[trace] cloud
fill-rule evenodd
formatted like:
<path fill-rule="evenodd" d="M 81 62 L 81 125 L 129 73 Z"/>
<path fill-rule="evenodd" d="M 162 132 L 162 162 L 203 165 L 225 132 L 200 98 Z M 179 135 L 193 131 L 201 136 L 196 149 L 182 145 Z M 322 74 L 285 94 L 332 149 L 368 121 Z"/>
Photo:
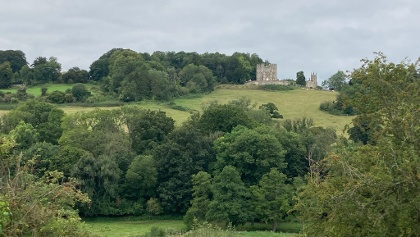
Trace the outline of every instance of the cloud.
<path fill-rule="evenodd" d="M 1 5 L 0 12 L 4 20 L 0 26 L 0 49 L 18 49 L 24 51 L 29 61 L 39 56 L 55 56 L 65 69 L 75 66 L 87 69 L 92 62 L 114 47 L 129 48 L 139 52 L 174 51 L 218 52 L 228 54 L 239 52 L 256 53 L 265 60 L 278 64 L 279 78 L 295 78 L 296 71 L 303 70 L 307 76 L 312 72 L 317 72 L 320 79 L 326 79 L 338 70 L 350 70 L 361 65 L 359 60 L 367 57 L 372 58 L 373 51 L 383 51 L 391 60 L 400 61 L 407 57 L 414 60 L 419 56 L 420 17 L 417 13 L 420 9 L 420 2 L 412 0 L 404 0 L 399 2 L 374 0 L 370 1 L 355 0 L 351 1 L 317 0 L 310 1 L 298 0 L 293 1 L 273 0 L 252 1 L 248 0 L 200 0 L 123 1 L 109 0 L 71 0 L 14 0 Z"/>

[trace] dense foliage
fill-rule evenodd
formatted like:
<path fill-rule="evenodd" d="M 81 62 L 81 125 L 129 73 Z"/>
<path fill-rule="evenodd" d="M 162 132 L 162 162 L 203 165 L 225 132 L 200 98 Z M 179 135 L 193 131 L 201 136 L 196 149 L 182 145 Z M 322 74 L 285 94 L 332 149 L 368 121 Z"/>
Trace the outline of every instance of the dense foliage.
<path fill-rule="evenodd" d="M 420 92 L 419 62 L 412 63 L 406 62 L 395 64 L 387 61 L 384 55 L 380 54 L 373 60 L 366 60 L 361 68 L 354 70 L 351 76 L 360 86 L 357 96 L 348 100 L 349 104 L 362 113 L 353 120 L 354 127 L 350 129 L 350 138 L 357 143 L 344 140 L 337 147 L 335 151 L 316 164 L 316 168 L 304 190 L 300 195 L 297 209 L 301 212 L 305 225 L 305 232 L 311 236 L 419 236 L 420 230 L 417 223 L 420 217 L 419 213 L 419 185 L 420 181 L 418 173 L 420 154 L 419 146 L 420 130 L 419 116 Z"/>
<path fill-rule="evenodd" d="M 336 137 L 336 132 L 330 128 L 316 127 L 310 118 L 284 119 L 274 103 L 266 103 L 257 108 L 245 97 L 223 104 L 215 102 L 204 105 L 201 113 L 193 112 L 189 120 L 179 126 L 162 111 L 145 110 L 132 106 L 65 115 L 63 111 L 45 101 L 57 103 L 92 101 L 94 96 L 83 82 L 94 81 L 104 94 L 115 96 L 125 102 L 149 99 L 164 100 L 189 93 L 204 93 L 212 91 L 216 83 L 242 83 L 255 77 L 255 65 L 262 61 L 258 56 L 238 53 L 228 56 L 222 54 L 171 52 L 139 53 L 125 49 L 113 49 L 102 56 L 91 65 L 89 72 L 73 68 L 63 75 L 57 59 L 40 57 L 30 66 L 22 62 L 24 53 L 0 50 L 1 87 L 16 83 L 35 84 L 49 82 L 78 83 L 65 92 L 48 92 L 44 89 L 38 100 L 30 100 L 23 84 L 16 97 L 23 101 L 15 109 L 1 117 L 0 164 L 0 236 L 33 235 L 47 236 L 56 233 L 86 236 L 78 216 L 158 215 L 162 214 L 183 215 L 187 226 L 210 222 L 223 226 L 260 222 L 270 223 L 274 232 L 281 221 L 293 220 L 300 214 L 305 224 L 305 232 L 312 236 L 418 236 L 419 202 L 419 162 L 420 126 L 419 121 L 420 87 L 419 64 L 406 62 L 395 64 L 388 62 L 381 53 L 373 61 L 367 60 L 362 66 L 351 73 L 349 84 L 340 85 L 340 93 L 334 106 L 343 111 L 359 113 L 349 131 L 349 139 Z M 305 82 L 303 71 L 296 76 Z"/>

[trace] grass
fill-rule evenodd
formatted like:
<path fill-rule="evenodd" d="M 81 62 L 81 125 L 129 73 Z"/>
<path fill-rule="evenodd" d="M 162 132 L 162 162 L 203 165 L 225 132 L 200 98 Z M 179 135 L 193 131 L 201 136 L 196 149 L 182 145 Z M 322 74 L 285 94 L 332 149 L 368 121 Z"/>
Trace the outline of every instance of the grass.
<path fill-rule="evenodd" d="M 304 117 L 309 117 L 313 118 L 316 126 L 331 127 L 335 129 L 339 135 L 343 134 L 343 130 L 346 124 L 350 124 L 353 116 L 335 116 L 319 110 L 319 106 L 322 102 L 334 100 L 337 94 L 336 92 L 314 90 L 298 89 L 287 91 L 268 91 L 258 90 L 254 87 L 237 85 L 225 85 L 218 88 L 210 94 L 196 95 L 176 99 L 171 103 L 166 102 L 144 101 L 133 104 L 143 109 L 158 110 L 166 111 L 167 115 L 175 120 L 177 125 L 179 125 L 190 117 L 190 111 L 201 111 L 203 106 L 213 101 L 217 101 L 220 103 L 225 103 L 229 101 L 243 97 L 249 98 L 258 107 L 262 104 L 270 102 L 275 104 L 285 119 L 294 119 Z M 95 109 L 94 107 L 85 107 L 66 105 L 60 106 L 65 112 L 69 114 L 81 111 L 91 111 Z M 55 90 L 61 90 L 65 91 L 67 88 L 71 88 L 72 85 L 62 84 L 50 84 L 48 87 L 48 92 Z M 41 93 L 41 86 L 28 88 L 28 93 Z M 101 109 L 110 109 L 119 108 L 119 105 L 112 107 L 101 107 Z M 0 110 L 0 115 L 5 113 L 5 111 Z"/>
<path fill-rule="evenodd" d="M 182 220 L 173 219 L 171 220 L 145 220 L 140 217 L 105 217 L 101 218 L 91 218 L 84 220 L 89 230 L 94 234 L 104 237 L 120 237 L 139 236 L 150 232 L 153 227 L 158 227 L 159 229 L 168 230 L 174 232 L 184 231 L 186 227 Z M 257 237 L 295 237 L 299 234 L 291 233 L 276 233 L 269 231 L 232 231 L 228 236 L 226 231 L 217 230 L 220 236 Z M 279 225 L 280 232 L 291 228 L 295 232 L 300 231 L 301 225 L 297 223 L 283 223 Z M 193 235 L 187 235 L 190 236 L 198 236 L 202 233 L 213 232 L 214 237 L 214 230 L 207 228 L 197 230 Z M 179 237 L 184 235 L 175 235 Z"/>
<path fill-rule="evenodd" d="M 135 218 L 125 217 L 121 217 L 119 218 L 97 218 L 89 219 L 85 220 L 86 225 L 91 232 L 99 236 L 108 237 L 122 237 L 137 236 L 149 233 L 152 227 L 158 227 L 164 229 L 169 229 L 179 231 L 183 230 L 186 228 L 182 220 L 140 220 Z"/>
<path fill-rule="evenodd" d="M 194 99 L 176 99 L 175 103 L 180 106 L 195 110 L 201 110 L 202 106 L 212 101 L 217 101 L 220 103 L 225 103 L 229 101 L 243 97 L 247 97 L 253 102 L 255 102 L 257 107 L 265 103 L 271 102 L 275 104 L 285 119 L 294 119 L 304 117 L 309 117 L 313 118 L 316 126 L 331 127 L 335 129 L 341 135 L 345 124 L 350 124 L 353 117 L 351 116 L 337 116 L 329 114 L 319 110 L 320 103 L 329 100 L 335 100 L 337 93 L 335 92 L 313 90 L 299 89 L 288 91 L 268 91 L 245 89 L 239 86 L 231 86 L 226 88 L 219 88 L 210 94 Z"/>
<path fill-rule="evenodd" d="M 57 90 L 57 91 L 61 91 L 64 92 L 68 89 L 70 89 L 76 84 L 54 84 L 50 83 L 52 84 L 46 84 L 33 86 L 27 87 L 26 92 L 36 97 L 40 96 L 41 94 L 41 88 L 46 87 L 48 88 L 47 93 L 50 93 Z M 13 87 L 15 88 L 5 89 L 0 89 L 0 91 L 2 91 L 5 93 L 9 92 L 12 93 L 16 93 L 17 89 L 17 87 Z M 88 89 L 92 88 L 95 85 L 89 84 L 85 84 Z"/>

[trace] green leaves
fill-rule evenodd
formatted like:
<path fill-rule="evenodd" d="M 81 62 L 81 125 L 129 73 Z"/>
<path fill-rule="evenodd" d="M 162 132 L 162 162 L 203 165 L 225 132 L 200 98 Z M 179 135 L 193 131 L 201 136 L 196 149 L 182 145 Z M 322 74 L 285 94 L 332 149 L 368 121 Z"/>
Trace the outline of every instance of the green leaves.
<path fill-rule="evenodd" d="M 417 222 L 420 218 L 418 204 L 420 200 L 419 186 L 420 178 L 418 174 L 420 161 L 419 138 L 420 122 L 418 118 L 420 99 L 420 82 L 418 74 L 418 62 L 412 64 L 406 61 L 399 64 L 389 63 L 384 55 L 379 53 L 374 60 L 365 60 L 362 67 L 353 71 L 352 76 L 353 83 L 360 84 L 360 89 L 356 97 L 350 98 L 347 102 L 363 113 L 354 120 L 355 127 L 350 130 L 352 140 L 361 141 L 366 145 L 356 144 L 344 140 L 337 147 L 337 151 L 316 164 L 312 177 L 308 180 L 308 184 L 300 195 L 297 207 L 301 214 L 306 226 L 305 231 L 309 236 L 418 236 L 420 228 Z"/>

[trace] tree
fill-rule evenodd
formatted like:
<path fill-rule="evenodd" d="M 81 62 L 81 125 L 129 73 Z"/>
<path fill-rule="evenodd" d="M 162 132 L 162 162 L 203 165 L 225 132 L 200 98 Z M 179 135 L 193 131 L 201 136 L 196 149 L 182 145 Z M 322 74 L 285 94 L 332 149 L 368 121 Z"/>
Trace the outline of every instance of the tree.
<path fill-rule="evenodd" d="M 213 198 L 208 207 L 208 211 L 206 214 L 206 218 L 211 221 L 216 221 L 220 223 L 224 223 L 226 225 L 230 223 L 235 226 L 245 223 L 252 218 L 250 216 L 249 204 L 250 194 L 248 190 L 245 186 L 240 177 L 240 174 L 235 167 L 229 165 L 223 168 L 223 169 L 219 174 L 215 175 L 212 187 Z"/>
<path fill-rule="evenodd" d="M 165 142 L 153 149 L 152 153 L 155 160 L 158 173 L 158 187 L 157 192 L 162 206 L 167 213 L 185 214 L 189 207 L 192 196 L 192 175 L 200 171 L 208 171 L 210 166 L 215 160 L 213 145 L 214 137 L 205 135 L 196 127 L 196 121 L 189 121 L 170 133 Z"/>
<path fill-rule="evenodd" d="M 134 198 L 148 200 L 150 198 L 155 196 L 155 191 L 157 183 L 157 171 L 155 163 L 152 156 L 146 156 L 143 155 L 134 157 L 125 175 L 127 186 L 128 191 L 125 192 L 129 197 Z"/>
<path fill-rule="evenodd" d="M 259 181 L 258 186 L 253 188 L 253 195 L 256 196 L 257 206 L 258 204 L 257 210 L 261 210 L 261 216 L 260 218 L 264 221 L 272 223 L 272 230 L 274 233 L 277 229 L 279 223 L 287 217 L 287 213 L 292 207 L 291 203 L 292 195 L 292 185 L 287 183 L 287 177 L 276 169 L 272 168 L 267 174 L 263 175 Z"/>
<path fill-rule="evenodd" d="M 212 103 L 205 109 L 200 119 L 200 126 L 204 131 L 211 132 L 215 132 L 219 131 L 224 132 L 230 132 L 235 126 L 242 125 L 250 128 L 253 124 L 252 120 L 248 117 L 244 108 L 239 107 L 232 104 L 222 104 Z"/>
<path fill-rule="evenodd" d="M 20 121 L 24 121 L 25 123 L 30 124 L 36 129 L 39 134 L 39 141 L 46 141 L 51 143 L 56 144 L 61 135 L 62 131 L 61 125 L 61 121 L 64 116 L 64 112 L 60 109 L 55 108 L 53 105 L 44 102 L 34 101 L 36 100 L 31 100 L 24 103 L 19 104 L 17 108 L 2 117 L 2 124 L 1 128 L 2 132 L 7 133 L 14 129 L 18 125 Z"/>
<path fill-rule="evenodd" d="M 13 74 L 13 72 L 11 66 L 9 62 L 3 62 L 5 63 L 0 63 L 0 88 L 4 89 L 5 88 L 9 88 L 12 82 Z"/>
<path fill-rule="evenodd" d="M 51 82 L 55 82 L 58 81 L 61 75 L 61 64 L 58 63 L 57 58 L 53 57 L 51 57 L 48 59 L 44 57 L 39 57 L 34 60 L 34 61 L 32 65 L 32 71 L 31 76 L 33 80 L 34 81 L 29 81 L 30 84 L 43 84 Z"/>
<path fill-rule="evenodd" d="M 330 77 L 329 79 L 322 82 L 322 86 L 331 90 L 340 91 L 346 84 L 346 74 L 342 71 L 339 70 L 339 71 Z"/>
<path fill-rule="evenodd" d="M 171 118 L 166 116 L 166 113 L 162 111 L 140 110 L 133 107 L 124 108 L 123 109 L 127 123 L 128 132 L 131 140 L 131 147 L 137 154 L 141 154 L 148 150 L 151 150 L 153 147 L 162 143 L 167 135 L 174 129 L 174 120 Z"/>
<path fill-rule="evenodd" d="M 209 92 L 213 90 L 215 82 L 214 76 L 211 70 L 204 66 L 203 65 L 197 66 L 193 64 L 189 64 L 182 69 L 178 74 L 181 85 L 187 87 L 191 93 Z"/>
<path fill-rule="evenodd" d="M 305 221 L 307 235 L 315 236 L 418 236 L 420 229 L 416 222 L 420 217 L 418 210 L 419 196 L 417 167 L 420 156 L 420 124 L 418 119 L 419 113 L 418 107 L 420 100 L 419 62 L 413 63 L 406 61 L 396 64 L 388 62 L 383 54 L 379 53 L 374 60 L 365 60 L 363 66 L 352 71 L 352 79 L 360 80 L 361 90 L 357 96 L 350 103 L 354 106 L 365 116 L 373 119 L 378 129 L 372 129 L 370 134 L 375 138 L 375 142 L 364 145 L 344 141 L 337 147 L 336 151 L 317 164 L 319 170 L 308 180 L 308 184 L 299 197 L 297 208 Z"/>
<path fill-rule="evenodd" d="M 31 124 L 27 124 L 22 121 L 11 131 L 10 131 L 9 135 L 16 143 L 15 149 L 19 151 L 25 150 L 27 149 L 37 142 L 38 140 L 39 135 L 36 130 Z"/>
<path fill-rule="evenodd" d="M 89 203 L 88 197 L 76 188 L 77 184 L 74 179 L 67 180 L 63 180 L 62 172 L 52 171 L 47 172 L 40 178 L 30 173 L 32 169 L 30 161 L 22 165 L 21 155 L 14 155 L 12 151 L 14 142 L 13 139 L 4 138 L 0 147 L 0 211 L 0 236 L 51 236 L 55 235 L 62 236 L 89 236 L 90 234 L 82 227 L 80 218 L 77 212 L 74 208 L 76 202 Z"/>
<path fill-rule="evenodd" d="M 0 64 L 6 62 L 10 63 L 10 67 L 11 67 L 13 73 L 19 72 L 22 67 L 26 65 L 27 65 L 26 57 L 24 53 L 22 51 L 18 50 L 4 50 L 6 51 L 0 50 Z"/>
<path fill-rule="evenodd" d="M 259 109 L 265 110 L 270 114 L 271 118 L 283 118 L 283 115 L 280 114 L 278 110 L 278 109 L 274 103 L 270 102 L 269 103 L 263 104 L 259 107 Z"/>
<path fill-rule="evenodd" d="M 209 206 L 213 196 L 212 191 L 212 178 L 210 174 L 204 171 L 201 171 L 196 174 L 192 175 L 193 190 L 191 203 L 190 207 L 184 216 L 184 221 L 189 228 L 191 228 L 195 220 L 202 222 L 206 221 L 206 213 L 208 212 Z"/>
<path fill-rule="evenodd" d="M 91 97 L 91 91 L 90 93 L 84 84 L 79 83 L 75 85 L 74 85 L 71 90 L 73 96 L 76 100 L 76 101 L 80 102 L 84 102 L 90 95 Z"/>
<path fill-rule="evenodd" d="M 304 75 L 304 72 L 303 71 L 299 71 L 298 73 L 297 71 L 296 78 L 296 84 L 302 86 L 306 86 L 306 79 Z"/>
<path fill-rule="evenodd" d="M 49 94 L 47 98 L 49 102 L 57 104 L 61 104 L 67 102 L 66 99 L 66 93 L 61 91 L 55 90 Z"/>
<path fill-rule="evenodd" d="M 277 168 L 281 170 L 286 167 L 285 158 L 285 154 L 286 152 L 277 138 L 273 135 L 271 127 L 259 127 L 254 129 L 250 129 L 240 126 L 233 129 L 231 133 L 226 133 L 224 136 L 217 139 L 214 144 L 216 151 L 217 161 L 215 165 L 217 172 L 220 172 L 225 166 L 230 165 L 236 168 L 240 175 L 242 181 L 248 186 L 257 184 L 263 175 L 269 172 L 271 168 Z"/>
<path fill-rule="evenodd" d="M 75 83 L 87 83 L 89 79 L 89 74 L 86 70 L 82 70 L 78 67 L 75 67 L 71 68 L 61 76 L 63 82 L 68 84 Z"/>

